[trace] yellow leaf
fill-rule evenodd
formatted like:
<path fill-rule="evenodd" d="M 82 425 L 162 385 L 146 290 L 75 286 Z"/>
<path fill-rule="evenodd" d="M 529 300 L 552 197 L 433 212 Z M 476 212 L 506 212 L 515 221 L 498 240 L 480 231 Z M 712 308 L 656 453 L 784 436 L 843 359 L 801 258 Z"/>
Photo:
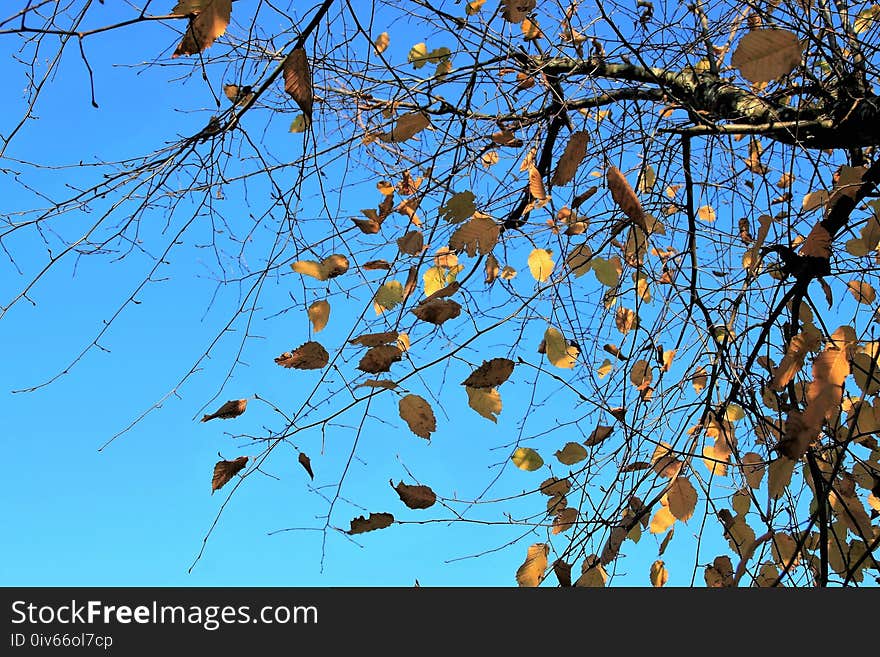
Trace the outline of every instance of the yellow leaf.
<path fill-rule="evenodd" d="M 471 16 L 477 14 L 481 9 L 485 2 L 485 0 L 472 0 L 468 2 L 465 8 L 466 14 L 467 16 Z"/>
<path fill-rule="evenodd" d="M 308 316 L 313 325 L 313 329 L 316 333 L 321 331 L 327 325 L 329 318 L 331 308 L 329 303 L 325 300 L 320 300 L 311 304 L 308 309 Z"/>
<path fill-rule="evenodd" d="M 745 417 L 745 413 L 743 409 L 739 405 L 730 403 L 725 409 L 725 418 L 729 421 L 734 422 L 742 419 Z"/>
<path fill-rule="evenodd" d="M 544 577 L 544 573 L 547 567 L 547 556 L 549 552 L 549 545 L 544 543 L 537 543 L 530 546 L 527 551 L 527 555 L 525 561 L 518 569 L 516 573 L 516 581 L 520 587 L 536 587 L 540 584 Z"/>
<path fill-rule="evenodd" d="M 577 587 L 602 588 L 607 584 L 607 573 L 601 562 L 597 556 L 594 554 L 585 558 L 582 567 L 582 573 L 574 585 Z"/>
<path fill-rule="evenodd" d="M 295 272 L 313 277 L 321 281 L 325 281 L 329 279 L 343 274 L 348 270 L 349 264 L 346 257 L 338 254 L 329 256 L 319 263 L 315 261 L 297 261 L 291 264 L 291 268 Z"/>
<path fill-rule="evenodd" d="M 477 388 L 466 386 L 469 406 L 482 416 L 494 422 L 497 422 L 497 417 L 500 413 L 502 409 L 502 402 L 499 391 L 494 388 Z"/>
<path fill-rule="evenodd" d="M 638 326 L 638 318 L 634 311 L 630 309 L 622 307 L 619 307 L 615 313 L 615 323 L 618 330 L 625 335 Z"/>
<path fill-rule="evenodd" d="M 598 281 L 609 287 L 616 287 L 619 281 L 620 276 L 622 273 L 622 265 L 619 256 L 613 256 L 607 260 L 599 257 L 593 257 L 592 262 L 592 268 Z"/>
<path fill-rule="evenodd" d="M 438 291 L 446 287 L 455 282 L 458 274 L 464 269 L 463 265 L 456 265 L 451 268 L 447 268 L 439 266 L 434 266 L 426 270 L 423 277 L 425 295 L 429 297 Z"/>
<path fill-rule="evenodd" d="M 695 373 L 692 378 L 692 385 L 696 393 L 699 394 L 705 387 L 707 383 L 708 377 L 707 373 L 704 367 L 700 366 Z"/>
<path fill-rule="evenodd" d="M 676 520 L 675 516 L 671 513 L 667 507 L 661 506 L 651 519 L 649 526 L 650 533 L 659 534 L 664 532 L 674 525 Z"/>
<path fill-rule="evenodd" d="M 717 219 L 715 211 L 712 207 L 708 205 L 704 205 L 699 208 L 697 213 L 699 218 L 704 221 L 709 222 L 713 222 Z"/>
<path fill-rule="evenodd" d="M 511 459 L 516 467 L 528 471 L 534 471 L 540 468 L 544 465 L 544 461 L 536 451 L 530 448 L 524 448 L 520 447 L 515 450 L 511 457 Z"/>
<path fill-rule="evenodd" d="M 685 477 L 680 476 L 676 477 L 667 493 L 670 513 L 679 520 L 686 521 L 691 518 L 694 512 L 698 497 L 697 492 L 689 480 Z"/>
<path fill-rule="evenodd" d="M 387 48 L 390 42 L 390 38 L 388 32 L 383 32 L 375 39 L 374 46 L 377 54 L 383 53 Z"/>
<path fill-rule="evenodd" d="M 531 166 L 529 170 L 529 192 L 534 199 L 543 200 L 547 198 L 546 192 L 540 171 L 535 166 Z"/>
<path fill-rule="evenodd" d="M 374 297 L 374 309 L 377 315 L 381 315 L 385 311 L 393 308 L 403 301 L 404 295 L 403 285 L 398 281 L 390 281 L 379 287 Z"/>
<path fill-rule="evenodd" d="M 613 368 L 611 363 L 609 359 L 604 359 L 603 363 L 600 366 L 597 371 L 600 378 L 604 378 L 606 376 L 611 372 Z"/>
<path fill-rule="evenodd" d="M 533 277 L 539 282 L 545 282 L 550 276 L 554 266 L 554 262 L 552 258 L 552 251 L 540 248 L 535 248 L 528 257 L 528 265 Z"/>
<path fill-rule="evenodd" d="M 419 69 L 427 63 L 427 59 L 428 53 L 426 43 L 422 42 L 412 46 L 408 54 L 408 62 L 412 63 L 415 69 Z"/>
<path fill-rule="evenodd" d="M 801 63 L 803 49 L 797 36 L 790 31 L 778 29 L 756 29 L 747 33 L 740 41 L 731 58 L 731 64 L 738 69 L 745 79 L 753 83 L 769 82 L 789 73 Z"/>
<path fill-rule="evenodd" d="M 790 482 L 794 467 L 795 461 L 785 456 L 781 456 L 769 464 L 768 488 L 770 499 L 779 499 L 783 494 Z"/>
<path fill-rule="evenodd" d="M 661 587 L 665 586 L 669 578 L 668 572 L 663 561 L 661 560 L 657 560 L 652 565 L 650 571 L 650 582 L 653 587 Z"/>
<path fill-rule="evenodd" d="M 880 18 L 880 5 L 876 4 L 866 8 L 859 12 L 852 24 L 855 33 L 860 34 L 870 29 Z"/>
<path fill-rule="evenodd" d="M 569 369 L 573 368 L 576 362 L 579 352 L 577 348 L 568 344 L 562 334 L 556 329 L 549 326 L 545 333 L 544 338 L 546 354 L 550 363 L 556 367 L 564 369 Z"/>
<path fill-rule="evenodd" d="M 527 41 L 535 40 L 544 36 L 537 22 L 526 17 L 521 23 L 521 27 L 524 39 Z"/>

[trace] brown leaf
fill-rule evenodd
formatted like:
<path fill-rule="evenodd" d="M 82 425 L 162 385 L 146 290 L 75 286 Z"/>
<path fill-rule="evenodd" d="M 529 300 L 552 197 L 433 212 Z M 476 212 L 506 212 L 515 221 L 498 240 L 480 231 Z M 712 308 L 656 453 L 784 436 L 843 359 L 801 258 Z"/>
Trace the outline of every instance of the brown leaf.
<path fill-rule="evenodd" d="M 215 464 L 212 481 L 212 493 L 221 488 L 236 474 L 245 467 L 249 459 L 247 456 L 241 456 L 231 461 L 221 460 Z"/>
<path fill-rule="evenodd" d="M 310 459 L 304 452 L 300 452 L 298 457 L 298 461 L 300 464 L 306 471 L 312 480 L 314 480 L 314 476 L 313 471 L 311 467 L 311 463 Z"/>
<path fill-rule="evenodd" d="M 533 166 L 529 168 L 529 192 L 534 199 L 543 200 L 547 197 L 546 192 L 541 174 L 537 167 Z"/>
<path fill-rule="evenodd" d="M 245 412 L 247 405 L 247 399 L 229 400 L 212 414 L 204 415 L 201 422 L 206 422 L 212 419 L 218 418 L 223 419 L 231 419 L 239 416 Z"/>
<path fill-rule="evenodd" d="M 566 507 L 558 511 L 553 521 L 551 533 L 555 535 L 565 532 L 572 528 L 577 521 L 578 513 L 577 509 L 573 507 Z"/>
<path fill-rule="evenodd" d="M 706 567 L 704 573 L 704 577 L 707 587 L 712 588 L 719 588 L 732 587 L 734 584 L 734 570 L 730 558 L 725 555 L 714 558 L 713 564 Z"/>
<path fill-rule="evenodd" d="M 389 143 L 397 143 L 405 141 L 413 137 L 430 125 L 430 121 L 427 115 L 421 112 L 410 112 L 399 117 L 393 129 L 389 132 L 379 134 L 378 137 L 381 141 Z"/>
<path fill-rule="evenodd" d="M 362 269 L 367 270 L 380 270 L 389 271 L 391 268 L 391 264 L 382 258 L 378 260 L 373 260 L 365 262 L 361 267 Z"/>
<path fill-rule="evenodd" d="M 558 479 L 555 477 L 550 477 L 540 485 L 539 490 L 542 494 L 550 496 L 565 496 L 571 489 L 571 482 L 567 479 Z"/>
<path fill-rule="evenodd" d="M 558 559 L 553 564 L 553 570 L 561 587 L 571 587 L 572 583 L 571 576 L 572 564 L 570 564 Z"/>
<path fill-rule="evenodd" d="M 511 375 L 515 365 L 514 361 L 504 358 L 495 358 L 484 362 L 465 379 L 461 385 L 477 388 L 493 388 L 505 382 Z"/>
<path fill-rule="evenodd" d="M 347 534 L 353 535 L 389 527 L 394 521 L 393 514 L 381 512 L 382 513 L 370 513 L 369 518 L 365 518 L 364 516 L 360 516 L 350 521 L 350 529 Z"/>
<path fill-rule="evenodd" d="M 552 185 L 566 186 L 573 179 L 578 167 L 586 155 L 586 148 L 589 142 L 589 134 L 583 131 L 579 131 L 571 134 L 563 154 L 557 164 L 556 169 L 551 180 Z"/>
<path fill-rule="evenodd" d="M 398 339 L 399 333 L 395 331 L 391 331 L 385 332 L 365 334 L 349 340 L 349 344 L 358 345 L 369 347 L 374 347 L 394 342 Z"/>
<path fill-rule="evenodd" d="M 309 341 L 297 348 L 292 352 L 286 352 L 275 358 L 276 364 L 286 368 L 291 368 L 307 370 L 314 369 L 320 369 L 327 365 L 329 359 L 329 355 L 325 348 L 319 343 L 314 341 Z"/>
<path fill-rule="evenodd" d="M 393 483 L 393 481 L 389 481 L 390 484 L 398 494 L 401 500 L 405 505 L 411 509 L 425 509 L 433 506 L 436 502 L 436 495 L 430 487 L 423 485 L 406 485 L 401 481 L 396 487 Z"/>
<path fill-rule="evenodd" d="M 402 359 L 402 351 L 396 346 L 382 344 L 371 348 L 366 352 L 359 362 L 358 369 L 364 372 L 374 374 L 389 371 L 392 364 Z M 397 337 L 395 334 L 395 341 Z"/>
<path fill-rule="evenodd" d="M 285 85 L 285 90 L 297 104 L 305 116 L 307 123 L 311 123 L 313 108 L 313 93 L 310 69 L 307 54 L 303 48 L 297 48 L 290 52 L 283 62 L 283 70 Z"/>
<path fill-rule="evenodd" d="M 308 309 L 308 316 L 313 325 L 313 329 L 316 333 L 322 331 L 326 326 L 329 320 L 331 309 L 329 302 L 325 300 L 319 300 L 312 303 Z"/>
<path fill-rule="evenodd" d="M 613 428 L 609 426 L 605 426 L 599 425 L 592 433 L 588 439 L 584 444 L 588 447 L 599 445 L 611 435 Z"/>
<path fill-rule="evenodd" d="M 418 285 L 418 276 L 419 270 L 417 265 L 412 265 L 409 270 L 407 279 L 403 289 L 403 299 L 406 300 L 414 292 Z"/>
<path fill-rule="evenodd" d="M 594 186 L 589 188 L 582 193 L 575 196 L 572 202 L 572 210 L 577 210 L 584 202 L 588 200 L 599 191 L 599 186 Z"/>
<path fill-rule="evenodd" d="M 803 49 L 797 36 L 790 31 L 778 29 L 757 29 L 749 32 L 741 40 L 732 55 L 731 64 L 738 69 L 743 77 L 754 84 L 771 81 L 792 71 L 801 61 Z"/>
<path fill-rule="evenodd" d="M 171 57 L 173 58 L 183 55 L 199 54 L 212 45 L 215 39 L 224 34 L 230 21 L 232 0 L 181 0 L 171 11 L 172 15 L 183 16 L 189 16 L 189 21 L 184 36 Z"/>
<path fill-rule="evenodd" d="M 397 239 L 398 248 L 401 253 L 414 256 L 420 254 L 424 248 L 424 242 L 422 232 L 417 230 L 412 230 L 403 235 L 402 237 Z"/>
<path fill-rule="evenodd" d="M 410 394 L 400 399 L 399 406 L 399 413 L 401 418 L 406 421 L 411 431 L 419 437 L 430 440 L 431 435 L 436 429 L 436 420 L 432 409 L 428 402 L 418 395 Z"/>
<path fill-rule="evenodd" d="M 516 581 L 520 587 L 536 587 L 540 584 L 544 577 L 544 573 L 547 567 L 547 556 L 549 552 L 549 545 L 545 543 L 537 543 L 530 546 L 527 551 L 526 559 L 516 572 Z"/>
<path fill-rule="evenodd" d="M 613 166 L 609 166 L 606 175 L 607 183 L 612 195 L 613 200 L 629 219 L 632 223 L 642 229 L 646 234 L 650 232 L 647 227 L 644 212 L 640 203 L 633 189 L 620 171 L 620 170 Z"/>
<path fill-rule="evenodd" d="M 386 380 L 369 379 L 357 385 L 356 388 L 363 387 L 379 388 L 388 389 L 393 389 L 397 387 L 397 384 L 392 381 Z"/>
<path fill-rule="evenodd" d="M 424 301 L 411 311 L 419 319 L 423 321 L 438 325 L 442 324 L 449 319 L 453 319 L 459 316 L 461 311 L 461 306 L 455 301 L 447 299 L 436 299 L 428 301 Z"/>
<path fill-rule="evenodd" d="M 489 253 L 493 250 L 499 239 L 501 226 L 488 216 L 478 214 L 459 227 L 450 238 L 449 245 L 451 249 L 458 251 L 465 251 L 471 257 L 475 257 L 477 253 L 484 255 Z"/>

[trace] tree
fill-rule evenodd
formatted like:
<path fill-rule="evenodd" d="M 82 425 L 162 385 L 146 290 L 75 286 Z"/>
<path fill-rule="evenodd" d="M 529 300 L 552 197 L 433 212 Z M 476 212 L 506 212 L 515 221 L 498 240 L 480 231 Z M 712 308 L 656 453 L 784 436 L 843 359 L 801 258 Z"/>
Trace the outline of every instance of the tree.
<path fill-rule="evenodd" d="M 217 291 L 207 307 L 230 308 L 204 351 L 137 422 L 185 387 L 218 351 L 224 366 L 196 419 L 243 424 L 254 405 L 271 413 L 271 423 L 227 436 L 227 453 L 243 447 L 247 454 L 217 462 L 211 488 L 229 498 L 293 453 L 302 467 L 302 491 L 325 499 L 324 539 L 433 521 L 521 529 L 509 547 L 525 558 L 514 579 L 521 585 L 611 585 L 645 535 L 656 534 L 660 549 L 642 582 L 662 586 L 677 566 L 697 585 L 822 586 L 868 584 L 878 577 L 880 482 L 878 341 L 874 340 L 880 211 L 880 101 L 877 91 L 880 4 L 802 0 L 667 4 L 639 0 L 551 3 L 536 0 L 270 3 L 182 0 L 167 13 L 154 2 L 112 8 L 72 0 L 60 3 L 29 2 L 0 24 L 27 82 L 18 117 L 3 126 L 3 167 L 32 205 L 5 215 L 0 237 L 10 268 L 22 266 L 3 302 L 2 317 L 39 294 L 42 278 L 71 259 L 140 265 L 138 283 L 99 331 L 42 386 L 77 372 L 75 367 L 178 259 L 210 252 Z M 136 33 L 154 58 L 134 66 L 149 94 L 167 81 L 199 126 L 182 135 L 171 125 L 154 151 L 88 163 L 89 184 L 58 188 L 68 173 L 51 159 L 18 158 L 44 95 L 73 69 L 86 72 L 91 105 L 98 106 L 102 73 L 113 63 L 133 65 L 126 52 L 100 46 L 102 39 Z M 411 441 L 448 442 L 467 412 L 487 427 L 473 452 L 498 465 L 477 493 L 459 498 L 454 459 L 445 480 L 423 481 L 418 470 L 438 455 L 428 451 L 383 476 L 394 488 L 374 492 L 385 506 L 356 513 L 346 494 L 367 437 L 389 433 Z M 235 391 L 243 365 L 267 381 L 284 371 L 302 393 L 293 404 L 268 387 L 250 396 Z M 274 364 L 264 356 L 256 321 L 312 334 L 295 345 L 272 342 Z M 49 251 L 38 265 L 19 265 L 23 236 L 42 239 Z M 353 440 L 328 450 L 327 432 L 345 425 Z M 662 560 L 671 541 L 691 551 L 689 559 Z M 69 102 L 73 113 L 83 111 L 83 85 Z"/>

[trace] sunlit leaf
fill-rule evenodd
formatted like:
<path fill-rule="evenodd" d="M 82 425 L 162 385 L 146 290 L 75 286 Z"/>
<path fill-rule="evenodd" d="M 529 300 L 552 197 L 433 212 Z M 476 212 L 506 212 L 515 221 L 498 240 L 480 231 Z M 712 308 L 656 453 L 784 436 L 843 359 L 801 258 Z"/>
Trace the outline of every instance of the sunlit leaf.
<path fill-rule="evenodd" d="M 781 456 L 770 463 L 769 468 L 768 485 L 770 499 L 779 499 L 783 494 L 790 482 L 794 467 L 795 461 L 785 456 Z"/>
<path fill-rule="evenodd" d="M 189 20 L 183 38 L 173 53 L 172 58 L 184 55 L 198 54 L 210 47 L 216 39 L 224 34 L 230 21 L 232 5 L 232 0 L 180 0 L 171 11 L 171 15 L 182 16 L 188 16 Z"/>
<path fill-rule="evenodd" d="M 589 142 L 589 134 L 583 131 L 578 131 L 571 134 L 563 154 L 558 162 L 551 181 L 554 186 L 563 186 L 568 184 L 574 177 L 577 169 L 586 155 L 586 148 Z"/>
<path fill-rule="evenodd" d="M 669 505 L 669 510 L 675 518 L 682 521 L 686 521 L 691 518 L 694 512 L 698 497 L 697 492 L 689 480 L 685 477 L 680 476 L 675 478 L 667 493 Z"/>
<path fill-rule="evenodd" d="M 274 359 L 276 364 L 286 368 L 302 369 L 303 370 L 320 369 L 327 365 L 329 361 L 329 355 L 325 348 L 319 343 L 314 341 L 308 341 L 291 352 L 285 352 Z"/>
<path fill-rule="evenodd" d="M 387 48 L 390 42 L 390 38 L 388 32 L 383 32 L 374 40 L 374 47 L 377 54 L 383 53 Z"/>
<path fill-rule="evenodd" d="M 247 456 L 242 456 L 230 461 L 226 460 L 221 460 L 215 464 L 212 479 L 212 493 L 222 487 L 231 480 L 231 478 L 246 466 L 249 459 Z"/>
<path fill-rule="evenodd" d="M 381 315 L 385 311 L 392 309 L 404 301 L 404 292 L 403 285 L 398 281 L 389 281 L 380 286 L 376 292 L 373 300 L 374 309 L 377 315 Z"/>
<path fill-rule="evenodd" d="M 535 248 L 530 254 L 528 258 L 528 266 L 533 277 L 539 282 L 545 282 L 550 276 L 554 266 L 554 262 L 552 258 L 552 252 L 542 248 Z"/>
<path fill-rule="evenodd" d="M 328 323 L 331 309 L 328 301 L 324 300 L 320 300 L 312 303 L 308 309 L 308 316 L 313 326 L 313 330 L 317 333 L 324 329 Z"/>
<path fill-rule="evenodd" d="M 622 265 L 619 256 L 613 256 L 607 260 L 599 257 L 594 256 L 592 259 L 592 268 L 598 281 L 609 287 L 617 287 L 622 271 Z"/>
<path fill-rule="evenodd" d="M 664 563 L 662 560 L 657 560 L 652 565 L 650 569 L 650 582 L 653 587 L 661 587 L 665 586 L 669 579 L 669 575 Z"/>
<path fill-rule="evenodd" d="M 511 457 L 512 462 L 520 469 L 528 471 L 534 471 L 540 468 L 544 465 L 544 461 L 536 451 L 530 448 L 526 448 L 520 447 L 515 450 Z"/>
<path fill-rule="evenodd" d="M 494 422 L 497 422 L 497 417 L 500 413 L 502 409 L 502 401 L 499 392 L 493 388 L 478 388 L 466 386 L 469 406 L 482 416 Z"/>
<path fill-rule="evenodd" d="M 650 521 L 649 527 L 650 533 L 657 534 L 663 533 L 673 526 L 676 520 L 675 516 L 671 513 L 667 507 L 661 506 L 654 514 Z"/>
<path fill-rule="evenodd" d="M 548 564 L 547 557 L 549 553 L 549 545 L 544 543 L 537 543 L 530 546 L 527 551 L 526 559 L 516 572 L 516 581 L 520 587 L 537 587 L 544 578 L 544 574 Z"/>
<path fill-rule="evenodd" d="M 847 283 L 847 287 L 857 302 L 863 304 L 872 304 L 876 299 L 876 292 L 872 285 L 864 281 L 852 280 Z"/>
<path fill-rule="evenodd" d="M 738 69 L 743 77 L 750 82 L 755 83 L 768 82 L 789 73 L 800 64 L 803 53 L 803 47 L 795 34 L 786 30 L 778 29 L 757 29 L 749 32 L 742 38 L 733 53 L 730 63 Z"/>
<path fill-rule="evenodd" d="M 569 369 L 573 368 L 577 360 L 579 350 L 575 346 L 570 346 L 559 331 L 552 327 L 548 327 L 544 336 L 545 349 L 547 357 L 551 364 L 558 368 Z"/>
<path fill-rule="evenodd" d="M 243 414 L 247 407 L 248 399 L 229 400 L 212 413 L 204 415 L 200 422 L 206 422 L 214 418 L 225 419 L 233 419 Z"/>

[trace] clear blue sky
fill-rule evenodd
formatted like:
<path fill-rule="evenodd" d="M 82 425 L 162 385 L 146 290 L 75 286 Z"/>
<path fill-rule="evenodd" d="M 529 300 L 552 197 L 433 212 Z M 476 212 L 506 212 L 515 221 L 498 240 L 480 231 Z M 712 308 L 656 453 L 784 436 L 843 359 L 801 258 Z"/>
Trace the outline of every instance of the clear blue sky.
<path fill-rule="evenodd" d="M 5 463 L 0 492 L 5 501 L 5 538 L 0 544 L 0 583 L 10 585 L 413 585 L 511 585 L 528 545 L 544 539 L 521 528 L 459 523 L 397 526 L 351 539 L 335 531 L 268 532 L 289 527 L 321 528 L 332 488 L 351 452 L 360 413 L 344 416 L 325 433 L 325 455 L 320 455 L 321 435 L 313 430 L 295 440 L 311 456 L 316 475 L 313 490 L 292 449 L 278 448 L 264 469 L 269 476 L 252 475 L 231 500 L 194 571 L 187 572 L 226 494 L 210 492 L 211 471 L 217 459 L 258 454 L 259 448 L 229 432 L 258 434 L 278 424 L 270 407 L 255 403 L 236 421 L 197 423 L 199 409 L 215 395 L 238 345 L 236 335 L 226 336 L 202 370 L 137 426 L 100 453 L 97 448 L 170 390 L 201 354 L 240 299 L 232 287 L 215 298 L 217 263 L 207 244 L 211 227 L 197 223 L 151 282 L 100 340 L 106 351 L 92 349 L 67 375 L 33 393 L 10 393 L 56 376 L 89 342 L 132 291 L 151 262 L 139 249 L 156 250 L 167 218 L 159 208 L 144 219 L 141 243 L 121 262 L 111 255 L 63 259 L 39 284 L 0 321 L 0 343 L 5 347 L 0 386 L 4 423 L 0 436 Z M 214 105 L 205 82 L 177 77 L 193 61 L 176 60 L 175 69 L 136 66 L 157 57 L 167 65 L 176 37 L 155 23 L 86 39 L 86 52 L 94 71 L 98 109 L 90 108 L 88 78 L 76 48 L 72 47 L 0 166 L 22 172 L 52 199 L 92 180 L 97 170 L 86 166 L 41 173 L 12 160 L 32 160 L 55 166 L 110 160 L 146 152 L 202 128 Z M 349 519 L 368 511 L 388 511 L 405 520 L 449 517 L 438 507 L 426 512 L 405 510 L 387 480 L 412 482 L 403 465 L 444 495 L 477 496 L 510 452 L 501 446 L 514 441 L 535 382 L 535 371 L 522 368 L 502 389 L 505 407 L 496 426 L 470 410 L 460 385 L 470 368 L 458 362 L 444 376 L 443 409 L 435 405 L 439 427 L 430 444 L 412 435 L 398 418 L 392 394 L 382 394 L 374 404 L 330 524 L 346 529 Z M 319 288 L 289 275 L 269 279 L 242 362 L 211 408 L 228 399 L 260 394 L 286 409 L 297 407 L 317 374 L 277 368 L 271 359 L 311 338 L 303 304 L 321 297 Z M 47 250 L 39 235 L 28 230 L 6 242 L 22 272 L 0 256 L 0 291 L 4 305 L 45 264 Z M 0 69 L 8 89 L 0 130 L 5 135 L 24 110 L 22 68 L 9 59 L 17 39 L 0 38 Z M 692 553 L 700 517 L 680 524 L 667 556 L 671 585 L 688 585 L 695 569 Z M 618 584 L 646 585 L 660 538 L 646 532 L 637 547 L 628 542 Z M 509 466 L 489 497 L 502 497 L 536 487 L 551 471 L 519 472 Z M 291 114 L 254 133 L 295 157 L 303 150 L 304 137 L 286 132 Z M 0 180 L 3 215 L 40 204 L 6 173 Z M 338 347 L 347 335 L 346 312 L 355 310 L 336 295 L 329 327 L 316 338 Z M 55 220 L 51 226 L 65 236 L 79 234 L 103 204 Z M 217 205 L 232 220 L 247 221 L 249 202 L 230 194 Z M 474 361 L 510 353 L 491 337 L 469 356 Z M 715 535 L 705 537 L 700 564 L 727 550 L 725 541 Z M 345 217 L 377 203 L 375 191 L 346 200 Z M 535 499 L 502 507 L 515 515 L 537 512 Z M 404 63 L 410 42 L 395 41 L 388 54 Z M 251 255 L 267 245 L 268 234 L 258 232 L 246 251 Z M 469 519 L 497 518 L 499 507 L 471 510 Z M 558 434 L 542 451 L 549 464 L 562 441 Z M 433 349 L 455 341 L 454 333 L 431 337 Z M 208 83 L 220 94 L 224 75 L 213 70 Z M 543 417 L 563 416 L 572 401 L 568 399 Z M 268 318 L 291 304 L 289 292 L 300 305 L 270 322 Z M 544 329 L 535 328 L 523 338 L 536 347 Z M 427 379 L 412 390 L 428 398 L 433 384 Z M 325 171 L 329 181 L 344 175 L 339 168 Z M 253 185 L 250 196 L 269 193 L 265 187 Z M 293 184 L 295 172 L 287 171 L 284 179 Z M 482 558 L 455 559 L 489 551 Z M 518 538 L 514 547 L 493 551 Z M 321 572 L 322 542 L 327 550 Z"/>

